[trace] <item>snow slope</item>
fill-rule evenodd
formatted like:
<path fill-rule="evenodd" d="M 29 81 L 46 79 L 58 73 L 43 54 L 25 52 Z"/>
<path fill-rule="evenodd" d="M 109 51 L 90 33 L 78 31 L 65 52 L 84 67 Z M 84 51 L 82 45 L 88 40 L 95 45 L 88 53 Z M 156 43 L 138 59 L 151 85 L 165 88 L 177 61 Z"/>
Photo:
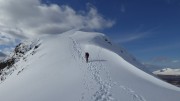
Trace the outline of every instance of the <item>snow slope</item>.
<path fill-rule="evenodd" d="M 36 50 L 30 42 L 29 45 L 32 45 L 32 49 L 27 52 L 12 68 L 4 70 L 6 79 L 0 83 L 0 101 L 179 101 L 180 97 L 180 88 L 176 87 L 158 79 L 146 73 L 143 67 L 135 58 L 130 55 L 122 48 L 117 47 L 117 46 L 110 42 L 108 38 L 104 35 L 99 33 L 85 32 L 72 30 L 56 36 L 40 38 L 41 39 L 35 43 L 40 45 Z M 90 53 L 90 59 L 89 63 L 85 63 L 84 54 L 86 51 Z M 144 71 L 140 70 L 143 69 Z"/>

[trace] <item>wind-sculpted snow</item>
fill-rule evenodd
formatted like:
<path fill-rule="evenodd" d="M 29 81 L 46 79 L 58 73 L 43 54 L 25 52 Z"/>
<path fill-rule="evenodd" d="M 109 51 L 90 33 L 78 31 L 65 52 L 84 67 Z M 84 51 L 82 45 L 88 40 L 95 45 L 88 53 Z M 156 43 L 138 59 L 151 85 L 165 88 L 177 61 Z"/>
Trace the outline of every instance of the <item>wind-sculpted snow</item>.
<path fill-rule="evenodd" d="M 21 57 L 19 59 L 14 65 L 15 66 L 5 70 L 8 75 L 4 81 L 0 85 L 0 101 L 68 101 L 179 101 L 180 89 L 174 86 L 164 82 L 152 76 L 141 70 L 139 68 L 143 69 L 143 66 L 133 57 L 123 48 L 119 48 L 104 35 L 99 33 L 94 33 L 71 30 L 71 31 L 64 33 L 60 35 L 42 38 L 37 42 L 37 41 L 33 44 L 28 44 L 31 48 Z M 85 59 L 85 52 L 89 52 L 90 55 L 88 64 Z"/>

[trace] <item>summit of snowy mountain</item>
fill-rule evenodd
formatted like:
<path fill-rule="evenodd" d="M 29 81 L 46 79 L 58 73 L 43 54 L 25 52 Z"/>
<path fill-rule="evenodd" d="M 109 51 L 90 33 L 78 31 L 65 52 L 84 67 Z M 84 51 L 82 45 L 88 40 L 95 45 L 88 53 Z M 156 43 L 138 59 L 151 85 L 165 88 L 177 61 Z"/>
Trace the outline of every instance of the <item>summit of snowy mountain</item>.
<path fill-rule="evenodd" d="M 163 68 L 165 69 L 158 70 L 153 72 L 154 74 L 159 75 L 179 75 L 180 77 L 180 69 L 175 69 L 167 68 Z"/>
<path fill-rule="evenodd" d="M 140 62 L 139 62 L 123 48 L 116 45 L 108 38 L 104 34 L 93 32 L 85 32 L 73 30 L 58 35 L 50 36 L 27 42 L 18 45 L 15 49 L 14 53 L 7 58 L 5 63 L 13 58 L 13 62 L 7 62 L 11 65 L 3 65 L 6 67 L 1 70 L 0 93 L 0 100 L 3 101 L 179 101 L 180 88 L 176 87 L 161 80 L 147 73 L 148 72 Z M 87 64 L 84 56 L 87 51 L 89 54 L 89 61 Z"/>

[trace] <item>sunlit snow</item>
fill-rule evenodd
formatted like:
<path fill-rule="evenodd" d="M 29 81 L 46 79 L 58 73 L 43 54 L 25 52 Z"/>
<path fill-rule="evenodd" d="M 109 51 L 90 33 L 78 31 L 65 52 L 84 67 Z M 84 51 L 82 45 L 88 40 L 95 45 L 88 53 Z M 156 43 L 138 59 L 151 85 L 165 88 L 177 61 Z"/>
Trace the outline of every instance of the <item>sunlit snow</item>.
<path fill-rule="evenodd" d="M 18 61 L 9 69 L 4 69 L 3 73 L 4 79 L 0 85 L 0 101 L 180 101 L 180 88 L 174 86 L 158 79 L 147 73 L 143 66 L 123 48 L 119 47 L 112 42 L 104 34 L 92 32 L 85 32 L 72 30 L 67 32 L 57 35 L 46 37 L 41 38 L 35 41 L 25 42 L 25 46 L 30 46 L 30 47 L 24 56 L 20 57 Z M 84 57 L 85 52 L 90 52 L 90 58 L 87 64 Z M 38 44 L 39 46 L 36 50 L 34 47 Z"/>

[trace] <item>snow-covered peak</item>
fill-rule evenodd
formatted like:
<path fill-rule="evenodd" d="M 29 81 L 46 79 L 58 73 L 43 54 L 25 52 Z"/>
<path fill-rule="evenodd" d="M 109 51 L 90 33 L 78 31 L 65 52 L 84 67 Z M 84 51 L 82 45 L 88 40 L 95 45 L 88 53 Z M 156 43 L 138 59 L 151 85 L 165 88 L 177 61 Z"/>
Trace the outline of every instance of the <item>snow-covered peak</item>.
<path fill-rule="evenodd" d="M 158 70 L 153 72 L 154 74 L 159 75 L 179 75 L 180 77 L 180 69 L 175 69 L 167 68 L 163 68 L 165 69 Z"/>
<path fill-rule="evenodd" d="M 11 67 L 5 68 L 1 74 L 2 79 L 0 86 L 0 101 L 179 101 L 180 88 L 179 88 L 160 80 L 145 72 L 142 65 L 124 49 L 116 45 L 109 40 L 104 34 L 92 32 L 85 32 L 72 30 L 58 35 L 40 38 L 40 40 L 33 45 L 31 44 L 26 44 L 27 47 L 32 46 L 35 48 L 25 48 L 28 49 L 24 54 L 20 56 L 18 60 Z M 85 56 L 85 52 L 89 52 L 89 61 L 90 62 L 86 63 Z"/>

